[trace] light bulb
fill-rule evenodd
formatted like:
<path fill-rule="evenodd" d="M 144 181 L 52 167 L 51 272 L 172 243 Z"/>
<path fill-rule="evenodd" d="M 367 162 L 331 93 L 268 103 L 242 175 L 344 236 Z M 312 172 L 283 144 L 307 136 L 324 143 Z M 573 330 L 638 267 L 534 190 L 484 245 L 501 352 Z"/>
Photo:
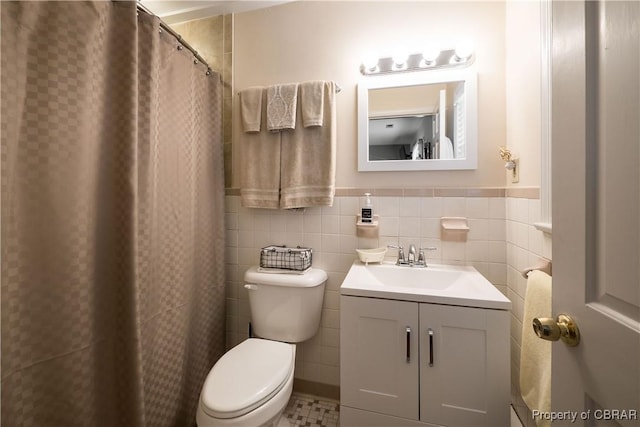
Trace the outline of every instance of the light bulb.
<path fill-rule="evenodd" d="M 440 54 L 440 50 L 438 46 L 437 45 L 433 43 L 428 43 L 424 48 L 422 52 L 423 60 L 428 63 L 432 63 L 433 62 L 437 59 Z"/>
<path fill-rule="evenodd" d="M 394 65 L 397 68 L 402 68 L 404 67 L 407 60 L 408 55 L 406 51 L 405 51 L 401 49 L 396 51 L 392 57 Z"/>
<path fill-rule="evenodd" d="M 369 71 L 373 71 L 377 68 L 378 64 L 378 57 L 377 55 L 373 53 L 369 53 L 364 57 L 362 62 L 365 69 Z"/>
<path fill-rule="evenodd" d="M 466 40 L 459 42 L 455 49 L 455 55 L 459 61 L 464 61 L 471 57 L 474 51 L 474 43 L 469 40 Z"/>

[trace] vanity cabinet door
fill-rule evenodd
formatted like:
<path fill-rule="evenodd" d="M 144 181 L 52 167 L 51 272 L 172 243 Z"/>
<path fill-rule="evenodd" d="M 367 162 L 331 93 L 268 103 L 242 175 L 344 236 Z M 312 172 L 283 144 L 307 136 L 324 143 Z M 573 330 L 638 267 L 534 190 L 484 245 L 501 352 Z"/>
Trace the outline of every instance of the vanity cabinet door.
<path fill-rule="evenodd" d="M 384 300 L 379 299 L 341 296 L 341 405 L 416 420 L 419 416 L 418 399 L 419 380 L 418 369 L 419 350 L 418 345 L 418 303 Z"/>
<path fill-rule="evenodd" d="M 420 421 L 447 426 L 509 426 L 509 316 L 508 311 L 430 304 L 420 304 Z"/>

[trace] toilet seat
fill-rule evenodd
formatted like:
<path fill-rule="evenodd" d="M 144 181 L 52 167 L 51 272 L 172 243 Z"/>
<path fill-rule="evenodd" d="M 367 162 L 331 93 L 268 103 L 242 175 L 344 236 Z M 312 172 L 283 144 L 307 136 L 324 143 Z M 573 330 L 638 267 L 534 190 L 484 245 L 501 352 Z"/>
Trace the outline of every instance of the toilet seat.
<path fill-rule="evenodd" d="M 201 396 L 201 406 L 205 413 L 211 417 L 225 419 L 239 417 L 262 405 L 279 392 L 293 373 L 295 364 L 295 345 L 281 342 L 252 338 L 243 342 L 226 353 L 212 368 L 205 381 Z"/>

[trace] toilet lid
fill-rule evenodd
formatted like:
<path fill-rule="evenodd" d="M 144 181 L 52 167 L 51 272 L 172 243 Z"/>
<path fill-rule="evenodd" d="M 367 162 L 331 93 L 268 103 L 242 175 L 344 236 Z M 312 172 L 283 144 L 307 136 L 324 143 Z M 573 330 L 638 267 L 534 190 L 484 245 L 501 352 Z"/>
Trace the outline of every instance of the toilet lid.
<path fill-rule="evenodd" d="M 240 416 L 258 407 L 275 395 L 284 385 L 289 377 L 293 372 L 295 360 L 295 345 L 262 339 L 251 338 L 243 342 L 226 353 L 212 368 L 205 381 L 201 396 L 202 409 L 209 415 L 218 418 L 231 418 Z"/>

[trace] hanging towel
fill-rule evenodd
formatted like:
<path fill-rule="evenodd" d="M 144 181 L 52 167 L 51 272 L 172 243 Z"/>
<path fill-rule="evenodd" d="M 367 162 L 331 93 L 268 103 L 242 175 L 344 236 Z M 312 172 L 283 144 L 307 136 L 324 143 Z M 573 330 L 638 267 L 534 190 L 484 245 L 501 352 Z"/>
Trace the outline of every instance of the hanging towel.
<path fill-rule="evenodd" d="M 453 159 L 454 157 L 454 153 L 452 141 L 447 137 L 443 136 L 440 141 L 440 154 L 439 159 Z"/>
<path fill-rule="evenodd" d="M 335 94 L 336 86 L 334 82 L 323 82 L 323 110 L 324 124 L 320 127 L 299 128 L 292 132 L 285 132 L 281 134 L 282 139 L 281 168 L 281 192 L 280 207 L 286 209 L 316 206 L 332 206 L 335 191 L 336 153 L 336 111 Z M 301 109 L 297 108 L 297 119 L 301 120 Z"/>
<path fill-rule="evenodd" d="M 324 81 L 308 81 L 300 84 L 300 99 L 302 123 L 304 127 L 319 126 L 323 126 L 324 98 Z"/>
<path fill-rule="evenodd" d="M 241 203 L 243 207 L 256 208 L 279 209 L 280 169 L 280 135 L 276 133 L 264 132 L 256 133 L 246 133 L 240 135 L 240 166 L 241 188 Z M 261 113 L 261 120 L 266 122 L 266 105 L 262 102 Z M 266 89 L 263 89 L 263 96 L 266 96 Z"/>
<path fill-rule="evenodd" d="M 548 274 L 538 270 L 534 270 L 529 273 L 527 281 L 527 287 L 525 295 L 520 368 L 520 386 L 523 399 L 530 410 L 537 410 L 548 413 L 551 409 L 551 342 L 538 338 L 532 328 L 532 322 L 533 318 L 551 317 L 552 311 L 551 301 L 552 279 Z M 535 423 L 539 426 L 546 426 L 550 425 L 549 421 L 537 418 Z"/>
<path fill-rule="evenodd" d="M 296 119 L 298 83 L 292 83 L 290 84 L 276 85 L 268 87 L 267 94 L 267 121 L 269 131 L 277 131 L 295 129 Z"/>
<path fill-rule="evenodd" d="M 262 107 L 263 87 L 251 87 L 239 92 L 240 104 L 240 113 L 243 131 L 247 133 L 253 133 L 260 132 L 261 126 Z"/>

